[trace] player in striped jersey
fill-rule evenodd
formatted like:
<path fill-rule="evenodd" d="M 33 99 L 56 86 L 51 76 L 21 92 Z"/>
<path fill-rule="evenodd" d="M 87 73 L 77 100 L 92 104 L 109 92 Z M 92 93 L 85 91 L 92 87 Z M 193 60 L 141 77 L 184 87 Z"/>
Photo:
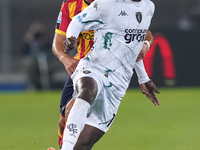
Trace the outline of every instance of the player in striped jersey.
<path fill-rule="evenodd" d="M 65 107 L 67 103 L 71 100 L 73 91 L 73 86 L 72 81 L 70 77 L 72 72 L 74 72 L 75 69 L 80 59 L 85 57 L 85 56 L 89 51 L 93 44 L 94 36 L 94 32 L 93 30 L 89 30 L 85 32 L 81 32 L 78 38 L 78 42 L 77 53 L 75 57 L 73 58 L 69 56 L 70 55 L 64 53 L 64 44 L 63 44 L 66 38 L 66 31 L 70 22 L 73 17 L 74 16 L 79 13 L 89 5 L 93 0 L 64 0 L 62 4 L 57 20 L 54 38 L 52 49 L 52 50 L 55 55 L 63 64 L 67 71 L 69 75 L 65 83 L 62 94 L 60 102 L 60 112 L 61 116 L 59 122 L 59 126 L 60 128 L 58 132 L 59 136 L 59 146 L 61 146 L 61 142 L 63 130 L 65 125 Z"/>
<path fill-rule="evenodd" d="M 154 92 L 158 92 L 153 83 L 149 79 L 145 72 L 144 67 L 141 61 L 136 64 L 135 62 L 140 51 L 144 45 L 144 40 L 154 12 L 154 4 L 148 0 L 112 0 L 108 1 L 102 0 L 96 0 L 93 4 L 88 7 L 79 15 L 73 18 L 73 21 L 70 25 L 67 31 L 67 46 L 68 50 L 75 46 L 75 42 L 74 37 L 78 37 L 80 31 L 82 30 L 95 29 L 95 43 L 86 58 L 80 60 L 75 72 L 73 73 L 72 77 L 74 84 L 75 93 L 74 94 L 75 102 L 70 112 L 64 134 L 64 142 L 62 150 L 70 150 L 74 149 L 76 150 L 85 149 L 89 150 L 103 135 L 109 128 L 117 112 L 120 103 L 130 82 L 134 66 L 139 76 L 139 83 L 142 84 L 150 83 L 152 88 L 146 87 L 150 94 L 144 92 L 147 96 L 155 105 L 159 105 L 159 102 L 154 93 Z"/>

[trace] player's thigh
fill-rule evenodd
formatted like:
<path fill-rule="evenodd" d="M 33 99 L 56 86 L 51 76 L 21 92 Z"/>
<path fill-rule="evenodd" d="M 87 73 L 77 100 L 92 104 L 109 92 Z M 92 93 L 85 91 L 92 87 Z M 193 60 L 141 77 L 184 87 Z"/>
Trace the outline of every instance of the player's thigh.
<path fill-rule="evenodd" d="M 104 132 L 94 127 L 89 125 L 85 125 L 84 129 L 82 131 L 74 148 L 74 150 L 90 150 L 95 143 L 104 135 Z"/>

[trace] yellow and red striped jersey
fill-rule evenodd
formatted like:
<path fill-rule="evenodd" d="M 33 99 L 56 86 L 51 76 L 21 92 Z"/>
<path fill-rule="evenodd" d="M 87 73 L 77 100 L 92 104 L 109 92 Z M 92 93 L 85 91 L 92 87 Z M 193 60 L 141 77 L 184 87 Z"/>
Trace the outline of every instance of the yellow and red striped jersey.
<path fill-rule="evenodd" d="M 63 1 L 60 11 L 60 12 L 57 19 L 56 28 L 55 32 L 62 35 L 66 36 L 66 31 L 70 22 L 71 22 L 72 18 L 79 13 L 89 5 L 90 3 L 85 0 L 67 0 Z M 94 31 L 92 30 L 88 30 L 90 31 L 82 32 L 81 32 L 77 40 L 78 40 L 78 44 L 77 53 L 74 58 L 79 59 L 84 58 L 91 48 L 94 42 Z"/>

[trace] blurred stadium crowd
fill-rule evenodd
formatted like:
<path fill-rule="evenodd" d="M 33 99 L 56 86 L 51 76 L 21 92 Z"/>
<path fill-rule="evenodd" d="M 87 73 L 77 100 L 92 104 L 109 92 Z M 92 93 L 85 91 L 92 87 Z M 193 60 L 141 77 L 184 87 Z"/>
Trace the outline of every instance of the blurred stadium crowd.
<path fill-rule="evenodd" d="M 31 89 L 53 89 L 62 88 L 67 75 L 67 73 L 62 65 L 53 55 L 51 51 L 51 45 L 54 33 L 54 29 L 61 4 L 62 4 L 62 0 L 36 0 L 32 1 L 20 0 L 15 1 L 7 0 L 0 0 L 0 80 L 0 89 L 12 88 Z M 175 0 L 171 1 L 161 0 L 152 0 L 156 5 L 156 9 L 150 30 L 154 33 L 158 33 L 166 36 L 170 43 L 173 50 L 177 73 L 177 85 L 184 86 L 194 86 L 199 85 L 200 81 L 198 79 L 200 72 L 195 72 L 196 76 L 194 77 L 189 77 L 192 73 L 188 70 L 189 73 L 182 77 L 185 70 L 182 63 L 185 58 L 189 57 L 188 54 L 188 50 L 192 50 L 196 57 L 199 52 L 197 47 L 198 43 L 198 39 L 200 27 L 200 0 Z M 195 82 L 182 83 L 186 78 L 192 78 L 197 81 Z M 153 77 L 158 80 L 158 85 L 165 86 L 162 78 Z M 189 45 L 193 45 L 193 47 L 184 45 L 184 41 L 187 41 Z M 183 50 L 185 55 L 181 60 L 180 55 Z M 199 59 L 195 61 L 190 64 L 199 64 Z M 195 58 L 192 54 L 188 60 Z M 159 77 L 163 73 L 156 73 Z M 158 59 L 159 62 L 159 55 L 153 59 Z M 183 39 L 178 41 L 181 36 Z M 186 64 L 186 68 L 190 66 Z M 74 55 L 75 52 L 70 54 Z"/>

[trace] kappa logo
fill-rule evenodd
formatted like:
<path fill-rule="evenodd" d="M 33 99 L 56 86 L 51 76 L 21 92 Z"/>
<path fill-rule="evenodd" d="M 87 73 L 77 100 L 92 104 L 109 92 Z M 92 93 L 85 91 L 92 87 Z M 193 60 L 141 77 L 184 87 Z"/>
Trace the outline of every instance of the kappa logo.
<path fill-rule="evenodd" d="M 126 12 L 121 10 L 120 14 L 117 16 L 128 16 L 128 14 Z"/>

